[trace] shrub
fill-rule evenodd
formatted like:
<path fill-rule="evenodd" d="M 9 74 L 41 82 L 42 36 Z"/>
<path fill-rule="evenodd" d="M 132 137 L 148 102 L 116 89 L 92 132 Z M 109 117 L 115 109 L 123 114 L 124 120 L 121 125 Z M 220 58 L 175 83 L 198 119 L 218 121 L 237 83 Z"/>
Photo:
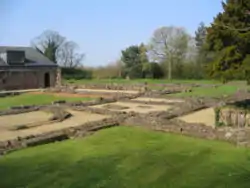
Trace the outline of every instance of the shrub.
<path fill-rule="evenodd" d="M 68 80 L 71 79 L 77 80 L 84 79 L 91 79 L 92 77 L 92 72 L 88 70 L 83 69 L 75 68 L 62 67 L 61 69 L 61 73 L 63 78 Z"/>

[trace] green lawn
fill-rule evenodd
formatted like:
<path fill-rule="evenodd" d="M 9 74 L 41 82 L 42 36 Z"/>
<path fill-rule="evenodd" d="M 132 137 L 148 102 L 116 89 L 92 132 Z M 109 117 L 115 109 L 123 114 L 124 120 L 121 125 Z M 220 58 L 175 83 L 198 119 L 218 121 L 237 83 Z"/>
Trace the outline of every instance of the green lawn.
<path fill-rule="evenodd" d="M 12 106 L 27 105 L 36 105 L 45 104 L 49 104 L 53 101 L 60 100 L 65 100 L 69 102 L 91 100 L 91 98 L 72 97 L 65 97 L 57 96 L 50 94 L 40 94 L 24 93 L 26 94 L 22 94 L 15 96 L 6 97 L 0 98 L 0 109 L 4 109 L 8 108 Z"/>
<path fill-rule="evenodd" d="M 105 188 L 176 188 L 250 188 L 250 150 L 243 148 L 237 148 L 227 143 L 197 139 L 171 134 L 153 132 L 139 128 L 123 127 L 117 127 L 104 130 L 86 138 L 55 143 L 22 150 L 15 152 L 0 158 L 0 188 L 15 188 L 19 187 L 36 188 Z"/>
<path fill-rule="evenodd" d="M 231 95 L 237 92 L 238 88 L 242 88 L 244 86 L 231 85 L 223 85 L 216 88 L 214 87 L 200 87 L 194 88 L 193 87 L 192 92 L 185 92 L 181 93 L 171 94 L 172 96 L 185 97 L 192 97 L 190 96 L 199 97 L 219 97 Z M 245 85 L 244 87 L 246 87 Z"/>

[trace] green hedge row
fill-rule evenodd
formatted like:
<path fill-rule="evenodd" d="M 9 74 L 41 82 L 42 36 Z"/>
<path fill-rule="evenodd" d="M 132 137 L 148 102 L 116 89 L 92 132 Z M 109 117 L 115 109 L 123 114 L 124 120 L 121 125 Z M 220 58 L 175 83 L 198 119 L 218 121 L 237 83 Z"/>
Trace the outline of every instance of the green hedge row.
<path fill-rule="evenodd" d="M 91 79 L 92 77 L 92 72 L 88 70 L 73 68 L 62 67 L 61 70 L 61 74 L 63 79 L 73 79 L 77 80 L 84 79 Z"/>

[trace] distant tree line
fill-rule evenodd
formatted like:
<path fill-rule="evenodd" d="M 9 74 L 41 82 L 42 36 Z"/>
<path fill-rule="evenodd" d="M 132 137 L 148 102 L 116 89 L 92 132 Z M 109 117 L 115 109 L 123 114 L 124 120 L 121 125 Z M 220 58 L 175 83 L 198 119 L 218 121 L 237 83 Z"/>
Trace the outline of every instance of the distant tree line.
<path fill-rule="evenodd" d="M 213 23 L 207 27 L 202 21 L 199 25 L 194 36 L 189 35 L 185 28 L 170 26 L 161 27 L 155 30 L 152 35 L 148 44 L 141 43 L 129 46 L 121 51 L 121 58 L 115 62 L 102 67 L 88 68 L 82 66 L 82 62 L 84 58 L 84 54 L 77 51 L 78 49 L 76 43 L 68 41 L 57 32 L 47 31 L 38 37 L 33 42 L 33 46 L 39 51 L 56 63 L 68 68 L 63 71 L 65 78 L 73 78 L 77 79 L 88 78 L 128 78 L 132 79 L 139 78 L 150 78 L 157 79 L 161 78 L 172 79 L 218 79 L 225 83 L 231 80 L 237 79 L 246 80 L 250 84 L 250 0 L 244 0 L 239 1 L 231 0 L 227 0 L 222 2 L 223 12 L 219 13 L 214 19 Z M 69 69 L 79 69 L 76 71 L 69 71 Z"/>

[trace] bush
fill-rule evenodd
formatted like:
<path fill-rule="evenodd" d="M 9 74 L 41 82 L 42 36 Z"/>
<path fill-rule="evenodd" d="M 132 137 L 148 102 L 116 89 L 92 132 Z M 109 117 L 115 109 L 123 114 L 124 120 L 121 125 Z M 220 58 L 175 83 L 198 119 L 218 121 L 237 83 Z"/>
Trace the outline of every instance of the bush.
<path fill-rule="evenodd" d="M 88 70 L 76 68 L 72 68 L 65 67 L 61 68 L 61 70 L 62 78 L 65 79 L 69 80 L 70 79 L 78 80 L 83 79 L 91 79 L 92 77 L 92 72 Z"/>

